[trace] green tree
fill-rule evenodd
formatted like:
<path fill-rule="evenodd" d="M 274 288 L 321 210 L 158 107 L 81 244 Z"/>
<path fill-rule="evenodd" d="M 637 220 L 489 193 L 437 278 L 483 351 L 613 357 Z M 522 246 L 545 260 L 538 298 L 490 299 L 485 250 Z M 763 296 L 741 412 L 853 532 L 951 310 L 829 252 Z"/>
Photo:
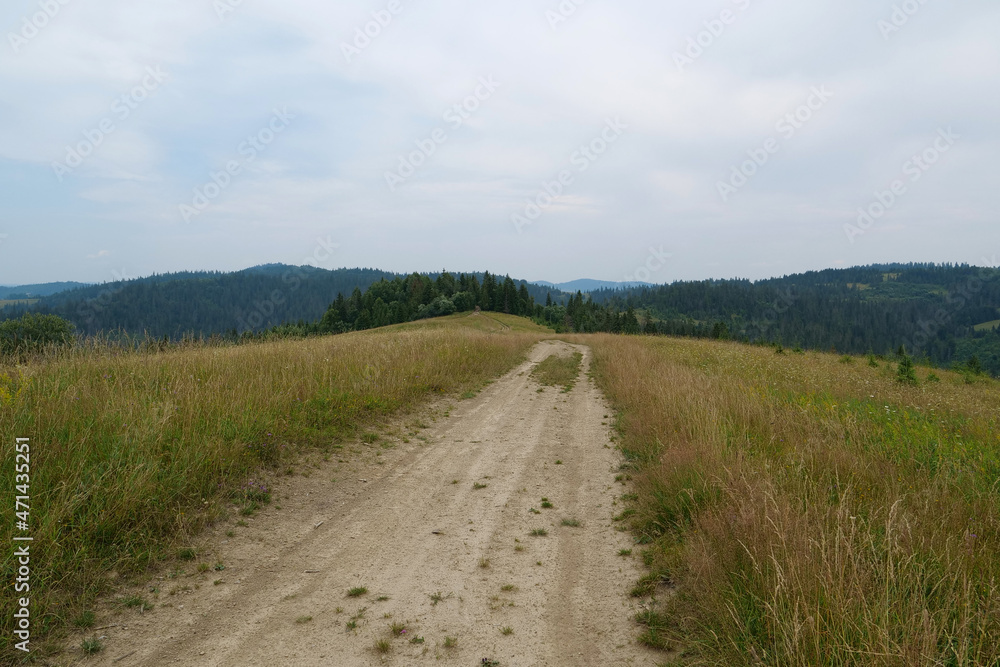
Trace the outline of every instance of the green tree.
<path fill-rule="evenodd" d="M 75 338 L 75 326 L 70 322 L 58 316 L 46 314 L 42 315 L 28 312 L 16 319 L 8 320 L 0 323 L 0 352 L 7 354 L 14 354 L 39 351 L 53 345 L 65 345 L 73 342 Z"/>

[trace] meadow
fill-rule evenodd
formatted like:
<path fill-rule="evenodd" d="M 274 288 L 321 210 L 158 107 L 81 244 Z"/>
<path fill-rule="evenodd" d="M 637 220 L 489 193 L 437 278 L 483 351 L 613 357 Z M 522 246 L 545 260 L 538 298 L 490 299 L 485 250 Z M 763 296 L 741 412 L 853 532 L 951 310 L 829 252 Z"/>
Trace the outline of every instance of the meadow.
<path fill-rule="evenodd" d="M 636 619 L 645 626 L 641 641 L 673 652 L 672 665 L 1000 665 L 1000 387 L 995 381 L 939 371 L 918 368 L 919 387 L 897 383 L 894 363 L 820 353 L 776 354 L 772 348 L 686 339 L 598 336 L 571 339 L 593 346 L 596 378 L 617 412 L 618 442 L 626 458 L 620 481 L 628 485 L 618 520 L 632 529 L 649 572 L 631 593 L 648 601 L 648 608 Z"/>
<path fill-rule="evenodd" d="M 183 541 L 223 515 L 226 505 L 267 501 L 266 477 L 307 448 L 344 456 L 339 443 L 366 428 L 436 397 L 474 391 L 519 363 L 544 330 L 518 318 L 492 314 L 487 316 L 456 316 L 414 326 L 335 336 L 234 345 L 191 344 L 164 350 L 130 350 L 89 343 L 38 357 L 25 364 L 0 366 L 0 430 L 11 443 L 3 449 L 2 469 L 10 472 L 0 491 L 0 503 L 14 507 L 14 437 L 31 438 L 30 526 L 32 563 L 31 598 L 33 647 L 54 629 L 93 620 L 92 611 L 98 597 L 162 560 L 174 557 Z M 0 597 L 0 652 L 10 655 L 15 595 Z M 12 549 L 5 549 L 0 558 L 4 582 L 12 582 L 17 571 Z M 11 520 L 0 525 L 0 540 L 10 545 L 14 526 Z"/>

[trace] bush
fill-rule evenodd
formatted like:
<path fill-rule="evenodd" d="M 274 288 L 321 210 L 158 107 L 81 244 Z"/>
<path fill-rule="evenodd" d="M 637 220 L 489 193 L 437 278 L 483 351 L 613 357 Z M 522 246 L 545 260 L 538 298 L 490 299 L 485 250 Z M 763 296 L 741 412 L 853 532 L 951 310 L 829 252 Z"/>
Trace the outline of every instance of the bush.
<path fill-rule="evenodd" d="M 75 326 L 70 322 L 58 316 L 27 313 L 21 317 L 0 323 L 0 354 L 16 354 L 40 351 L 50 346 L 71 344 L 75 338 L 74 332 Z"/>
<path fill-rule="evenodd" d="M 456 312 L 456 307 L 454 303 L 445 297 L 439 297 L 430 303 L 420 307 L 418 314 L 417 319 L 423 319 L 450 315 Z"/>

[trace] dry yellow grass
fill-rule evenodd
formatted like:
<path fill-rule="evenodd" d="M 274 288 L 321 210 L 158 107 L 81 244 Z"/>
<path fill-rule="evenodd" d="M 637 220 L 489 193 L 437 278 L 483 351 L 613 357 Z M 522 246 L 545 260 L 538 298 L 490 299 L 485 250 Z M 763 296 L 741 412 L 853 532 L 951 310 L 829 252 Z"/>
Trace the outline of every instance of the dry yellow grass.
<path fill-rule="evenodd" d="M 0 367 L 0 429 L 8 443 L 1 458 L 5 475 L 0 502 L 13 508 L 14 437 L 31 438 L 32 629 L 36 639 L 73 618 L 106 589 L 108 572 L 133 573 L 164 557 L 170 545 L 214 518 L 217 501 L 236 496 L 250 501 L 262 495 L 256 473 L 285 461 L 304 445 L 329 449 L 343 438 L 398 411 L 411 409 L 431 396 L 472 390 L 516 365 L 543 330 L 526 323 L 500 332 L 480 328 L 478 319 L 450 318 L 413 327 L 318 338 L 233 346 L 195 346 L 158 353 L 128 352 L 104 348 L 78 349 L 17 367 Z M 14 598 L 6 594 L 0 601 L 0 651 L 9 654 Z M 0 557 L 5 582 L 12 581 L 16 565 L 9 548 Z M 10 545 L 14 526 L 10 520 L 0 526 L 0 541 Z"/>
<path fill-rule="evenodd" d="M 872 369 L 863 358 L 847 364 L 830 354 L 776 355 L 772 349 L 694 340 L 597 336 L 580 339 L 594 347 L 597 377 L 618 412 L 618 426 L 635 493 L 626 511 L 652 572 L 635 593 L 656 591 L 657 603 L 639 619 L 650 627 L 642 637 L 648 644 L 684 646 L 684 664 L 739 665 L 1000 665 L 1000 423 L 1000 388 L 993 380 L 967 386 L 959 375 L 939 372 L 943 381 L 910 388 L 898 384 L 888 364 Z"/>

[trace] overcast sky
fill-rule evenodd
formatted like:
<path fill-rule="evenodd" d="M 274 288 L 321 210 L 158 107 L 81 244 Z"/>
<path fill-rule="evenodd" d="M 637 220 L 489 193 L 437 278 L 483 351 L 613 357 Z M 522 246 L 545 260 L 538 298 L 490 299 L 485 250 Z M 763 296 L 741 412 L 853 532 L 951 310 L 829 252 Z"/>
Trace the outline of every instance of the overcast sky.
<path fill-rule="evenodd" d="M 1000 251 L 1000 4 L 993 0 L 736 0 L 678 3 L 631 0 L 509 0 L 503 2 L 251 0 L 4 0 L 0 13 L 0 285 L 73 280 L 97 282 L 179 270 L 233 270 L 270 262 L 373 267 L 397 271 L 488 270 L 531 280 L 757 278 L 809 270 L 887 261 L 996 262 Z"/>

